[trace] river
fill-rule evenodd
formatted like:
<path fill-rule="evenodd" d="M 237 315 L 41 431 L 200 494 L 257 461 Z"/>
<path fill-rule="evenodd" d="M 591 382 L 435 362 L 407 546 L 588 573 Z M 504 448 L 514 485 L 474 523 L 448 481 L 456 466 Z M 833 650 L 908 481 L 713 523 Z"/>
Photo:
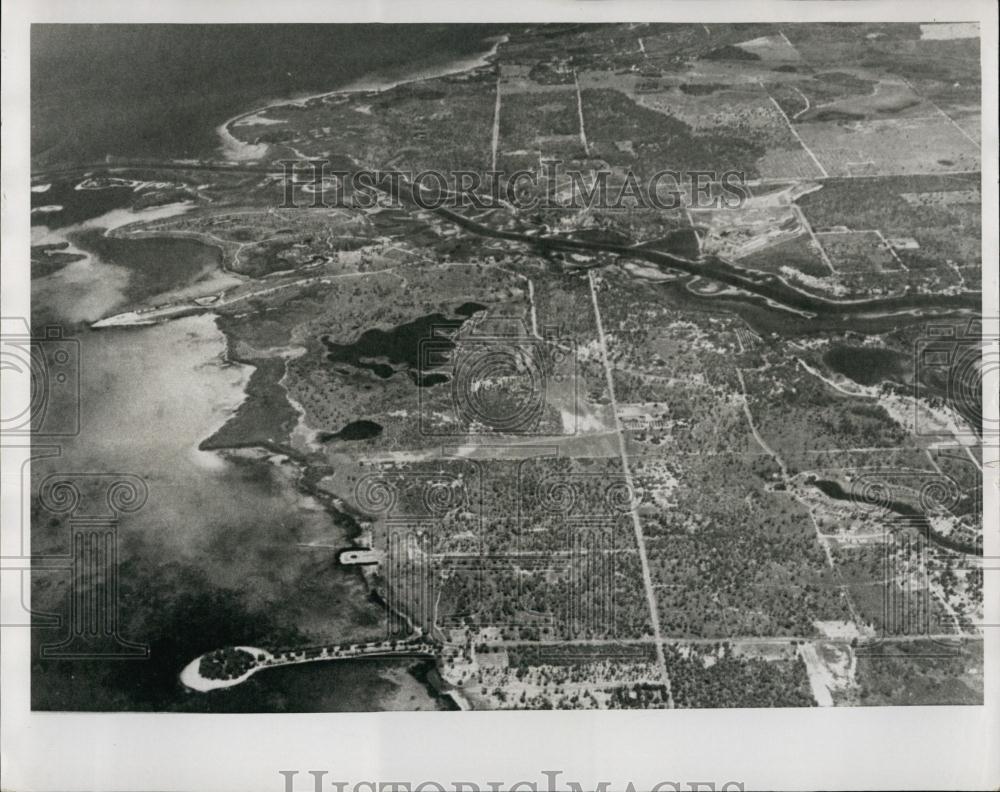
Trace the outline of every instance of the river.
<path fill-rule="evenodd" d="M 788 284 L 777 276 L 745 269 L 714 256 L 695 261 L 647 248 L 598 241 L 580 240 L 550 235 L 530 235 L 513 231 L 495 229 L 443 207 L 433 210 L 440 216 L 466 230 L 478 235 L 528 244 L 544 250 L 559 251 L 610 253 L 627 258 L 644 260 L 663 268 L 714 281 L 739 289 L 748 295 L 736 297 L 737 302 L 760 297 L 757 302 L 805 319 L 836 320 L 849 323 L 840 326 L 857 330 L 857 323 L 870 320 L 876 322 L 898 315 L 947 314 L 969 312 L 982 313 L 982 295 L 978 292 L 965 292 L 958 294 L 934 294 L 912 293 L 881 298 L 842 300 L 833 300 L 809 294 Z M 413 194 L 404 192 L 395 195 L 413 201 Z"/>

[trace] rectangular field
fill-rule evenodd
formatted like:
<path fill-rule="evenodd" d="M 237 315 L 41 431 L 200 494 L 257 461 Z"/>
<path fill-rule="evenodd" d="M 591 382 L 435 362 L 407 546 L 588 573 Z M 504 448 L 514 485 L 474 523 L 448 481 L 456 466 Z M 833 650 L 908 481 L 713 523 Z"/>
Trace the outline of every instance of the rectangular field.
<path fill-rule="evenodd" d="M 862 122 L 828 122 L 801 124 L 797 126 L 798 134 L 831 176 L 863 176 L 974 171 L 980 167 L 979 150 L 943 115 L 920 118 L 868 121 Z"/>

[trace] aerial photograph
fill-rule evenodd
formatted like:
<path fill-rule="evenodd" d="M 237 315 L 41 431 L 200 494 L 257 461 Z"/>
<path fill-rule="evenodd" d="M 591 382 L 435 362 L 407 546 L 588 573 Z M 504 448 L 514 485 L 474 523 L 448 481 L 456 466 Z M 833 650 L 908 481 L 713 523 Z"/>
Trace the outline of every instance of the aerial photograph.
<path fill-rule="evenodd" d="M 31 461 L 25 484 L 30 511 L 31 705 L 33 711 L 239 713 L 475 710 L 865 707 L 984 704 L 983 447 L 998 438 L 983 409 L 983 373 L 1000 365 L 983 336 L 980 28 L 977 23 L 571 23 L 519 24 L 32 24 L 30 41 L 31 303 Z"/>

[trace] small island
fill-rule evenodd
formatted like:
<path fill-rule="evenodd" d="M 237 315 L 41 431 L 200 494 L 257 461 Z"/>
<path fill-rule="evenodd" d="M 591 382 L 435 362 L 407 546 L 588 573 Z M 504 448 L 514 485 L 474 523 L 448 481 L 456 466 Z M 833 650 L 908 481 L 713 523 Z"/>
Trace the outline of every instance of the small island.
<path fill-rule="evenodd" d="M 180 673 L 180 681 L 189 689 L 200 692 L 206 692 L 238 685 L 260 669 L 270 664 L 275 659 L 271 653 L 263 649 L 247 646 L 236 646 L 217 649 L 200 656 L 189 663 Z"/>
<path fill-rule="evenodd" d="M 202 656 L 199 665 L 199 673 L 204 677 L 209 679 L 228 680 L 241 676 L 256 665 L 257 658 L 246 650 L 234 647 L 225 647 Z M 263 654 L 259 658 L 263 660 Z"/>

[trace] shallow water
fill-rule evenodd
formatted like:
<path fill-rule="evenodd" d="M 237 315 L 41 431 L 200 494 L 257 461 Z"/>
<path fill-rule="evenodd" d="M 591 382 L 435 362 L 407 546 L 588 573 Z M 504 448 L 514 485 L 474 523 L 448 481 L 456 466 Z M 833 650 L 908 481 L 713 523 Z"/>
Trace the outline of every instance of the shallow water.
<path fill-rule="evenodd" d="M 184 203 L 169 204 L 139 211 L 118 207 L 94 215 L 104 204 L 99 202 L 81 211 L 83 218 L 68 225 L 37 225 L 32 228 L 31 245 L 70 244 L 65 252 L 81 254 L 82 258 L 69 264 L 50 275 L 32 280 L 32 311 L 34 324 L 55 323 L 75 324 L 95 321 L 125 305 L 130 296 L 150 296 L 150 290 L 143 287 L 143 269 L 168 270 L 190 277 L 206 271 L 220 260 L 214 249 L 189 240 L 162 239 L 155 240 L 103 239 L 102 235 L 108 230 L 135 222 L 166 218 L 185 213 L 192 205 Z M 177 253 L 191 260 L 191 267 L 178 266 Z M 121 191 L 78 191 L 87 195 Z M 100 254 L 104 249 L 114 256 L 105 258 Z M 135 278 L 130 271 L 135 264 Z"/>
<path fill-rule="evenodd" d="M 281 25 L 107 25 L 81 26 L 35 24 L 31 34 L 32 161 L 35 168 L 100 161 L 107 155 L 132 158 L 213 156 L 220 153 L 216 127 L 235 114 L 250 111 L 267 101 L 410 76 L 457 59 L 473 58 L 490 47 L 484 39 L 500 32 L 495 26 L 470 24 L 352 25 L 285 24 Z M 274 68 L 274 52 L 282 53 L 282 67 Z"/>
<path fill-rule="evenodd" d="M 291 463 L 252 451 L 231 454 L 200 451 L 197 445 L 223 424 L 241 403 L 252 368 L 225 361 L 225 338 L 209 313 L 156 326 L 93 331 L 81 326 L 71 332 L 80 343 L 81 434 L 63 442 L 59 457 L 37 461 L 32 472 L 35 487 L 49 474 L 128 474 L 140 477 L 149 489 L 148 501 L 138 513 L 121 517 L 117 548 L 123 637 L 151 646 L 150 660 L 95 665 L 92 661 L 47 661 L 36 664 L 32 702 L 40 709 L 173 709 L 252 708 L 252 698 L 196 701 L 177 683 L 176 675 L 191 657 L 222 644 L 260 642 L 281 645 L 381 638 L 385 632 L 384 610 L 370 600 L 359 574 L 336 564 L 337 550 L 349 545 L 348 527 L 336 524 L 319 502 L 297 490 L 297 468 Z M 264 682 L 259 707 L 306 709 L 316 706 L 300 696 L 309 685 L 294 679 L 370 680 L 348 690 L 338 683 L 317 698 L 328 702 L 343 696 L 342 709 L 383 708 L 399 698 L 401 687 L 385 675 L 387 668 L 405 669 L 405 663 L 390 662 L 321 672 L 293 669 Z M 35 282 L 35 303 L 55 320 L 74 321 L 119 299 L 129 289 L 130 271 L 93 257 Z M 57 612 L 66 607 L 65 590 L 41 576 L 33 593 L 36 604 Z M 68 540 L 42 511 L 32 525 L 39 546 L 59 547 Z M 419 706 L 436 706 L 426 693 Z"/>

